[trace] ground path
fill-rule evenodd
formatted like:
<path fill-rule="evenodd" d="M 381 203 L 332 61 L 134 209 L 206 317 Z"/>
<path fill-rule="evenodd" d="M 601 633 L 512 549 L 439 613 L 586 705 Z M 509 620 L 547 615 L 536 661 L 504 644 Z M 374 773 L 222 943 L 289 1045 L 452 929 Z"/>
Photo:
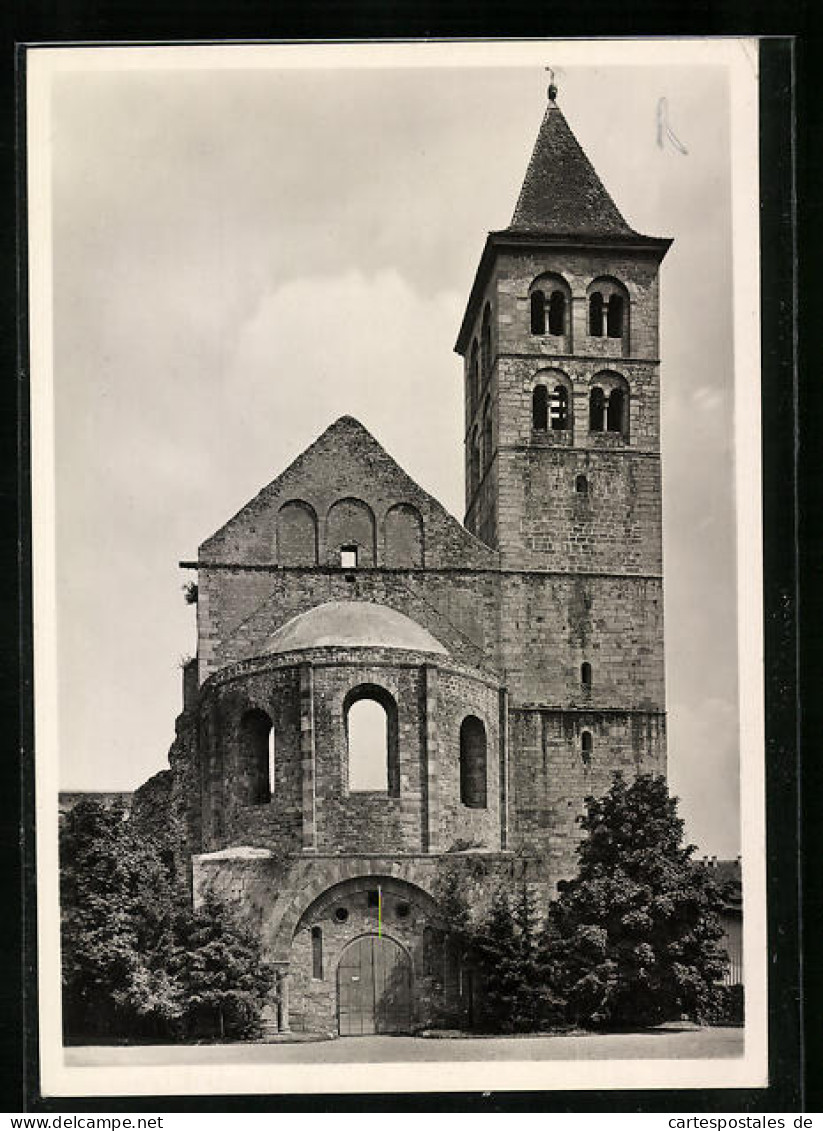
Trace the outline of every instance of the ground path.
<path fill-rule="evenodd" d="M 744 1053 L 744 1032 L 742 1028 L 675 1029 L 664 1028 L 636 1033 L 565 1035 L 556 1036 L 435 1039 L 404 1036 L 372 1036 L 294 1043 L 163 1046 L 84 1046 L 65 1049 L 65 1066 L 123 1067 L 189 1065 L 352 1063 L 512 1061 L 667 1059 L 739 1058 Z"/>

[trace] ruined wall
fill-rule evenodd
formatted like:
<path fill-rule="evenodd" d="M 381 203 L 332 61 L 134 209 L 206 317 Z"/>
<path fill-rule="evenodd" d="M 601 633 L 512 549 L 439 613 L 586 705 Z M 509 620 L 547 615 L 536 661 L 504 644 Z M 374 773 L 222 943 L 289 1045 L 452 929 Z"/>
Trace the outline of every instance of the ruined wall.
<path fill-rule="evenodd" d="M 276 655 L 227 667 L 204 686 L 200 710 L 200 780 L 197 796 L 202 799 L 202 848 L 208 851 L 239 844 L 266 848 L 282 854 L 304 850 L 338 852 L 417 852 L 464 843 L 499 849 L 501 841 L 498 777 L 500 760 L 499 695 L 497 684 L 438 659 L 396 649 L 336 647 Z M 385 695 L 391 716 L 390 748 L 397 760 L 396 790 L 352 791 L 349 787 L 349 759 L 346 712 L 351 696 L 363 688 Z M 249 712 L 263 711 L 273 725 L 274 778 L 270 796 L 251 802 L 243 727 Z M 480 719 L 485 729 L 485 806 L 470 808 L 460 802 L 460 728 L 467 715 Z"/>

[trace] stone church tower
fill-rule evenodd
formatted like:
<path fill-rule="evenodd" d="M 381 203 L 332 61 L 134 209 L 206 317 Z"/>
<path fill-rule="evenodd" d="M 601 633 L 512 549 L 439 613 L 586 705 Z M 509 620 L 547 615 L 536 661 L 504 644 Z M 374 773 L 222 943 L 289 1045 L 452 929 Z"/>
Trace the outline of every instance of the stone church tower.
<path fill-rule="evenodd" d="M 455 347 L 465 360 L 466 527 L 500 555 L 499 662 L 508 691 L 512 790 L 515 812 L 515 842 L 551 851 L 561 872 L 569 867 L 581 767 L 603 784 L 598 768 L 623 764 L 627 754 L 665 766 L 658 268 L 672 241 L 637 234 L 626 223 L 576 140 L 556 102 L 554 85 L 510 226 L 488 235 Z"/>
<path fill-rule="evenodd" d="M 184 702 L 170 754 L 169 800 L 183 822 L 195 901 L 210 887 L 233 902 L 261 934 L 265 955 L 280 971 L 269 1024 L 352 1034 L 408 1030 L 471 1013 L 481 992 L 438 928 L 437 901 L 443 870 L 464 862 L 477 899 L 499 878 L 527 879 L 546 902 L 573 868 L 584 797 L 605 791 L 615 769 L 665 771 L 657 272 L 670 241 L 639 235 L 626 224 L 576 141 L 551 95 L 511 225 L 488 235 L 456 345 L 465 362 L 466 520 L 462 526 L 406 474 L 357 420 L 344 416 L 200 547 L 196 562 L 198 593 L 198 653 L 184 671 Z"/>

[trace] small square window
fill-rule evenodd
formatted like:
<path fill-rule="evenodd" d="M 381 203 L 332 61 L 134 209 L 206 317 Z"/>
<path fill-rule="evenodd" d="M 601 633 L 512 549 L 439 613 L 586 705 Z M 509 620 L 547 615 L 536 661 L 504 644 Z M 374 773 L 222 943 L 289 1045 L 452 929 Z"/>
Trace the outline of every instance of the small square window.
<path fill-rule="evenodd" d="M 340 566 L 344 569 L 353 569 L 357 567 L 358 561 L 358 551 L 356 546 L 343 546 L 340 551 Z"/>

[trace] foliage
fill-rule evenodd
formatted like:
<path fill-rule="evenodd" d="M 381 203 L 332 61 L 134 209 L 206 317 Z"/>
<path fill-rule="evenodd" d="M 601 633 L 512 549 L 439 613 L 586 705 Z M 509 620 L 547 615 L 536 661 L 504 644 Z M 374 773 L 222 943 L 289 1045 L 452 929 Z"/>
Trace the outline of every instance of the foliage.
<path fill-rule="evenodd" d="M 260 945 L 256 936 L 234 918 L 213 894 L 209 892 L 199 910 L 179 912 L 175 925 L 176 946 L 167 967 L 181 989 L 190 1028 L 202 1028 L 203 1022 L 217 1018 L 220 1037 L 249 1037 L 258 1034 L 260 1007 L 273 983 L 273 968 L 261 962 Z"/>
<path fill-rule="evenodd" d="M 718 943 L 723 933 L 718 918 L 723 896 L 707 868 L 691 859 L 695 846 L 683 844 L 683 822 L 677 815 L 677 800 L 669 796 L 665 778 L 642 774 L 628 785 L 618 772 L 609 791 L 601 799 L 589 798 L 582 826 L 587 835 L 579 848 L 580 868 L 575 880 L 559 885 L 560 895 L 550 914 L 555 941 L 557 987 L 566 999 L 569 1018 L 578 1024 L 597 1026 L 651 1025 L 685 1015 L 699 1022 L 709 1018 L 728 959 Z"/>
<path fill-rule="evenodd" d="M 199 594 L 197 582 L 189 581 L 182 586 L 185 602 L 190 605 L 198 603 Z"/>
<path fill-rule="evenodd" d="M 132 1038 L 179 1039 L 202 1027 L 205 1015 L 214 1018 L 214 1030 L 239 1037 L 252 1030 L 273 975 L 260 961 L 260 949 L 254 938 L 211 898 L 198 912 L 192 911 L 188 892 L 175 877 L 172 832 L 148 836 L 135 820 L 126 821 L 122 805 L 107 806 L 85 798 L 65 816 L 60 833 L 62 966 L 65 1035 L 67 1040 Z"/>
<path fill-rule="evenodd" d="M 533 889 L 525 882 L 518 886 L 511 881 L 498 880 L 489 899 L 489 865 L 480 857 L 467 857 L 441 863 L 435 888 L 437 910 L 432 920 L 439 933 L 480 988 L 480 1007 L 473 1016 L 462 1017 L 463 1022 L 479 1024 L 485 1031 L 509 1032 L 532 1031 L 554 1023 L 561 1018 L 561 1004 L 553 991 L 551 980 L 552 962 L 547 923 L 539 911 Z"/>
<path fill-rule="evenodd" d="M 560 1020 L 562 1004 L 553 989 L 552 947 L 548 926 L 539 912 L 532 888 L 525 881 L 514 892 L 501 885 L 494 893 L 489 909 L 475 937 L 474 951 L 483 979 L 483 1022 L 486 1029 L 506 1032 L 536 1031 Z"/>
<path fill-rule="evenodd" d="M 744 1025 L 744 986 L 739 984 L 721 986 L 716 997 L 707 1013 L 705 1020 L 709 1024 L 715 1026 L 732 1026 L 739 1027 Z"/>

